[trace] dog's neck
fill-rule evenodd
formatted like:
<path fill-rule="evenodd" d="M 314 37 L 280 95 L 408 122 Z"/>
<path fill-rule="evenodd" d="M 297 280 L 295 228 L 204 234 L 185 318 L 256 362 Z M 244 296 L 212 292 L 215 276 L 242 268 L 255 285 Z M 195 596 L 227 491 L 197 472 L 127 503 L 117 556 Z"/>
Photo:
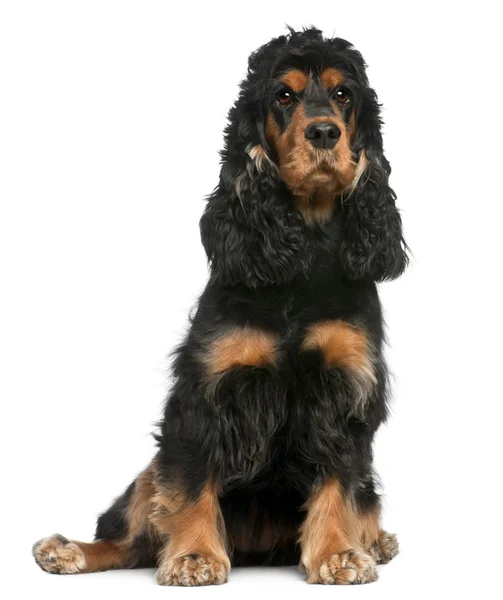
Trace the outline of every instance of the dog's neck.
<path fill-rule="evenodd" d="M 331 218 L 335 209 L 335 196 L 333 191 L 321 188 L 318 188 L 311 196 L 299 195 L 294 194 L 294 205 L 302 214 L 306 223 L 310 225 L 317 223 L 327 223 Z"/>

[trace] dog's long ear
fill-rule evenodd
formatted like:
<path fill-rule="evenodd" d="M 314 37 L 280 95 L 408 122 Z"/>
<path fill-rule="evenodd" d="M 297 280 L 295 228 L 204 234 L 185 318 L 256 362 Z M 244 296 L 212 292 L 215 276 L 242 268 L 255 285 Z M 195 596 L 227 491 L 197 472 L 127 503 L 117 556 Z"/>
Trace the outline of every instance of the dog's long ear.
<path fill-rule="evenodd" d="M 377 281 L 390 280 L 400 276 L 408 264 L 407 247 L 403 238 L 401 217 L 395 204 L 396 195 L 389 185 L 388 180 L 391 171 L 390 166 L 383 153 L 379 107 L 375 92 L 367 87 L 356 115 L 356 134 L 354 147 L 359 159 L 354 182 L 342 196 L 343 218 L 343 230 L 341 248 L 341 263 L 348 277 L 355 280 L 368 278 Z"/>
<path fill-rule="evenodd" d="M 292 209 L 288 201 L 289 193 L 279 176 L 275 165 L 271 158 L 264 132 L 266 115 L 262 112 L 257 90 L 249 78 L 242 86 L 241 95 L 229 114 L 229 124 L 225 133 L 225 148 L 222 154 L 222 165 L 219 184 L 210 197 L 200 223 L 202 241 L 210 263 L 212 275 L 226 285 L 244 284 L 252 288 L 283 283 L 290 280 L 306 266 L 308 260 L 304 235 L 304 224 L 300 214 Z"/>

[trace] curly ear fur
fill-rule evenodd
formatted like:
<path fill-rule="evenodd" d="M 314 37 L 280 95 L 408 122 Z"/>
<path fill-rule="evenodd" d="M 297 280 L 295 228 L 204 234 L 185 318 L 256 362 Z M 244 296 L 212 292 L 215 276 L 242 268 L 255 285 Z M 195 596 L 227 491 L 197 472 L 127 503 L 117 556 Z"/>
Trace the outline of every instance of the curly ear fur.
<path fill-rule="evenodd" d="M 395 205 L 396 195 L 389 185 L 388 180 L 391 168 L 383 153 L 379 107 L 375 92 L 367 87 L 366 94 L 359 108 L 357 116 L 357 136 L 355 140 L 355 150 L 359 156 L 359 160 L 355 178 L 347 196 L 342 198 L 343 215 L 343 230 L 341 246 L 341 263 L 348 277 L 353 280 L 369 278 L 375 281 L 391 280 L 400 276 L 408 264 L 407 247 L 402 234 L 402 224 L 399 212 Z"/>
<path fill-rule="evenodd" d="M 242 91 L 239 99 L 229 113 L 229 124 L 225 132 L 225 148 L 222 154 L 222 165 L 219 184 L 208 200 L 207 206 L 200 223 L 202 241 L 211 265 L 212 276 L 226 285 L 244 284 L 253 288 L 287 282 L 307 266 L 309 260 L 306 249 L 303 220 L 300 214 L 292 208 L 288 200 L 290 193 L 280 178 L 276 167 L 269 156 L 269 151 L 264 132 L 265 115 L 258 114 L 260 103 L 255 100 L 260 91 L 253 77 L 253 72 L 249 72 L 249 77 L 241 86 Z M 257 58 L 254 54 L 251 59 L 250 67 Z"/>
<path fill-rule="evenodd" d="M 251 166 L 249 170 L 226 178 L 232 181 L 233 189 L 221 183 L 211 196 L 200 223 L 202 240 L 211 265 L 212 275 L 226 285 L 244 284 L 251 287 L 280 284 L 291 280 L 306 264 L 304 224 L 300 214 L 287 208 L 286 196 L 281 203 L 281 191 L 276 188 L 272 177 L 260 172 L 256 166 Z"/>

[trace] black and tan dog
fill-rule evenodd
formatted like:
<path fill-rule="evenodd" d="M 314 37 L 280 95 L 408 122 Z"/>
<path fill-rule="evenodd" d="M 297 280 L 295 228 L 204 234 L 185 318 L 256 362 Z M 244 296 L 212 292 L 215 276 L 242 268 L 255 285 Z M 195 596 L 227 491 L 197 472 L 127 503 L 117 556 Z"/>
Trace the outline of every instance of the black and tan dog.
<path fill-rule="evenodd" d="M 252 54 L 238 100 L 230 112 L 219 184 L 209 199 L 201 224 L 202 240 L 211 265 L 211 275 L 184 343 L 178 350 L 174 366 L 175 379 L 157 436 L 158 451 L 152 463 L 99 519 L 94 543 L 81 543 L 56 535 L 35 544 L 34 557 L 44 570 L 55 573 L 79 573 L 157 564 L 157 582 L 166 585 L 201 585 L 225 583 L 231 564 L 301 564 L 309 583 L 341 584 L 374 582 L 377 564 L 389 561 L 397 553 L 397 539 L 380 528 L 380 504 L 372 468 L 372 440 L 387 414 L 387 371 L 383 358 L 383 324 L 376 282 L 400 276 L 408 262 L 394 193 L 388 184 L 389 164 L 383 154 L 378 101 L 368 82 L 362 55 L 343 39 L 325 39 L 318 30 L 310 29 L 276 38 Z"/>

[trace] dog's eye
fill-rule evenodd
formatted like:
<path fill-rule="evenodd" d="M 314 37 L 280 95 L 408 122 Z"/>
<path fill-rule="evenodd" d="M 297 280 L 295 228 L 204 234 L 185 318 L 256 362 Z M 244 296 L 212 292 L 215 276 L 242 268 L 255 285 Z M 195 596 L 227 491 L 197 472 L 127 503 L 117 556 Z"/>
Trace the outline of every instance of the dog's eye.
<path fill-rule="evenodd" d="M 284 90 L 278 94 L 277 99 L 278 103 L 282 106 L 286 106 L 291 103 L 292 99 L 292 96 L 291 92 Z"/>
<path fill-rule="evenodd" d="M 345 106 L 349 104 L 350 100 L 350 96 L 348 91 L 346 88 L 342 87 L 338 87 L 334 92 L 333 96 L 337 102 Z"/>

